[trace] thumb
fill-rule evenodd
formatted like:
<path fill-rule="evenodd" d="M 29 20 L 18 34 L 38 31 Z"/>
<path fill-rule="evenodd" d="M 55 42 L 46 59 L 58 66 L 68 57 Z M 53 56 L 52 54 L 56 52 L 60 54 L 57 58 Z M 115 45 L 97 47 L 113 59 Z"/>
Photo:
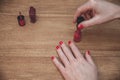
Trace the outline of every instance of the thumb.
<path fill-rule="evenodd" d="M 88 27 L 93 25 L 100 24 L 100 17 L 98 16 L 94 16 L 94 17 L 88 20 L 81 22 L 78 26 L 78 27 L 82 25 L 81 24 L 85 27 Z"/>

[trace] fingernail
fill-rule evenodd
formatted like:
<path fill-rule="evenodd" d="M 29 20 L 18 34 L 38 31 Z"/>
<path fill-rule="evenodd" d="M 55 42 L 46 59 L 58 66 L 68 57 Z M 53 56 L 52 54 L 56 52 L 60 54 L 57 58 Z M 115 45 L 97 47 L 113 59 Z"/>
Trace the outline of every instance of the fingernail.
<path fill-rule="evenodd" d="M 79 26 L 78 24 L 78 29 L 80 29 L 80 30 L 84 28 L 84 27 L 81 23 Z"/>
<path fill-rule="evenodd" d="M 62 45 L 63 43 L 63 41 L 60 41 L 59 44 Z"/>
<path fill-rule="evenodd" d="M 55 57 L 53 56 L 51 58 L 53 61 Z"/>
<path fill-rule="evenodd" d="M 73 42 L 70 41 L 68 41 L 68 45 L 69 45 Z"/>
<path fill-rule="evenodd" d="M 59 49 L 61 47 L 57 46 L 56 45 L 56 49 Z"/>
<path fill-rule="evenodd" d="M 88 49 L 87 54 L 90 55 L 90 51 Z"/>

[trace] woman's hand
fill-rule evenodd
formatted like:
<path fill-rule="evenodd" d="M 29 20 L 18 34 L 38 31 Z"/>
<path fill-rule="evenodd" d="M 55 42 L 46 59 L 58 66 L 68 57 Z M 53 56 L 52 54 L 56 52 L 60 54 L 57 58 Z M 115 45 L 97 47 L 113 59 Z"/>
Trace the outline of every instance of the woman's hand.
<path fill-rule="evenodd" d="M 56 67 L 57 67 L 65 79 L 66 80 L 95 80 L 99 79 L 96 77 L 98 77 L 96 65 L 94 63 L 90 55 L 90 53 L 88 50 L 85 54 L 85 59 L 73 42 L 69 41 L 68 44 L 69 44 L 69 48 L 61 41 L 59 46 L 56 47 L 57 52 L 61 60 L 58 60 L 56 57 L 52 56 L 51 58 Z"/>
<path fill-rule="evenodd" d="M 120 6 L 114 4 L 106 1 L 104 0 L 90 0 L 78 8 L 74 16 L 74 21 L 73 22 L 75 23 L 77 19 L 77 17 L 82 16 L 86 19 L 86 20 L 79 24 L 78 27 L 82 25 L 81 24 L 85 27 L 88 27 L 94 25 L 103 23 L 117 18 L 120 18 Z"/>

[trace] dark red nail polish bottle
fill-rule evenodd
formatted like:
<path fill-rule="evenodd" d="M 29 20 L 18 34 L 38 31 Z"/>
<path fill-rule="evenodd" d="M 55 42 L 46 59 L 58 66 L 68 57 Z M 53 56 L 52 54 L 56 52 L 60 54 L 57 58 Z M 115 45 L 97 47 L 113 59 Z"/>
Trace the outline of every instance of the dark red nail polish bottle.
<path fill-rule="evenodd" d="M 31 23 L 35 23 L 36 21 L 36 9 L 35 8 L 31 6 L 29 12 L 30 21 Z"/>
<path fill-rule="evenodd" d="M 76 30 L 74 33 L 74 41 L 76 42 L 80 42 L 81 40 L 81 30 Z"/>
<path fill-rule="evenodd" d="M 17 17 L 18 23 L 20 26 L 24 26 L 25 24 L 25 17 L 20 13 L 22 12 L 19 12 L 19 16 Z"/>
<path fill-rule="evenodd" d="M 80 42 L 81 40 L 82 32 L 81 34 L 81 29 L 78 28 L 78 26 L 83 20 L 84 22 L 84 18 L 81 16 L 77 18 L 77 22 L 76 27 L 77 29 L 74 33 L 74 41 L 76 42 Z"/>

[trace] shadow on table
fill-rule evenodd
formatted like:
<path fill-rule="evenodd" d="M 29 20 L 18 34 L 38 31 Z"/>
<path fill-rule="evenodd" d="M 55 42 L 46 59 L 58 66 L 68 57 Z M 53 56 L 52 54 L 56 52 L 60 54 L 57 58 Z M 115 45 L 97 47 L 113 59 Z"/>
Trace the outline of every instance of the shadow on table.
<path fill-rule="evenodd" d="M 8 80 L 5 76 L 2 70 L 0 70 L 0 80 Z"/>
<path fill-rule="evenodd" d="M 114 78 L 110 80 L 120 80 L 120 73 L 114 77 L 112 77 Z"/>
<path fill-rule="evenodd" d="M 0 0 L 0 5 L 3 4 L 4 0 Z"/>

